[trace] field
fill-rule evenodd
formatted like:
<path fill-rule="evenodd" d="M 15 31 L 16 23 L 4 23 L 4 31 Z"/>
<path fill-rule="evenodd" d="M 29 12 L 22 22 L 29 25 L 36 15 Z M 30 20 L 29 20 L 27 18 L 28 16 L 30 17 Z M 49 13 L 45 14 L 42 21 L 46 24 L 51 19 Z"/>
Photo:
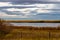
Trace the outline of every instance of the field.
<path fill-rule="evenodd" d="M 56 27 L 38 27 L 26 26 L 18 26 L 10 25 L 12 24 L 5 22 L 7 21 L 1 21 L 0 19 L 0 40 L 60 40 L 60 26 Z"/>
<path fill-rule="evenodd" d="M 11 31 L 6 35 L 2 35 L 1 33 L 2 37 L 1 36 L 0 40 L 60 40 L 60 30 L 58 29 L 54 29 L 50 28 L 46 29 L 46 28 L 43 29 L 39 28 L 27 27 L 13 27 L 12 31 Z M 41 30 L 40 31 L 40 29 L 41 29 Z M 50 30 L 51 29 L 53 30 Z"/>

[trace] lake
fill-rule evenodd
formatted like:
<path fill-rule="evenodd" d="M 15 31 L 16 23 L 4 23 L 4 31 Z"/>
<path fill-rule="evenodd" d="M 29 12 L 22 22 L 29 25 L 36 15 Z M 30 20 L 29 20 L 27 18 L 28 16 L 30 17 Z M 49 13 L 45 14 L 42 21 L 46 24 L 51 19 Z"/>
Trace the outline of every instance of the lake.
<path fill-rule="evenodd" d="M 55 27 L 60 26 L 60 23 L 10 23 L 16 26 L 28 26 L 39 27 Z"/>

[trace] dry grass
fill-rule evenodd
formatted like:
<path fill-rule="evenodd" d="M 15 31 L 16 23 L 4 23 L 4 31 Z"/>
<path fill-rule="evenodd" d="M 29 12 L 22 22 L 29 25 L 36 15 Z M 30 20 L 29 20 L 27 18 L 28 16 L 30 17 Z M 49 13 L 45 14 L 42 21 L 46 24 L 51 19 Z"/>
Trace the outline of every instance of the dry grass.
<path fill-rule="evenodd" d="M 9 23 L 10 26 L 7 26 L 8 25 L 8 22 L 6 26 L 6 24 L 5 25 L 1 25 L 4 24 L 5 20 L 4 22 L 0 21 L 0 40 L 60 40 L 60 26 L 56 28 L 43 27 L 38 27 L 40 28 L 36 27 L 33 27 L 29 26 L 31 27 L 25 26 L 19 26 L 21 27 L 15 26 L 11 26 Z M 12 28 L 11 29 L 11 27 L 12 27 Z M 7 32 L 8 32 L 8 33 L 7 34 Z"/>
<path fill-rule="evenodd" d="M 6 35 L 2 38 L 0 39 L 3 40 L 59 40 L 60 38 L 60 30 L 39 30 L 41 29 L 38 30 L 34 29 L 30 30 L 30 29 L 18 28 L 20 29 L 17 28 L 13 28 L 13 29 L 10 33 Z"/>

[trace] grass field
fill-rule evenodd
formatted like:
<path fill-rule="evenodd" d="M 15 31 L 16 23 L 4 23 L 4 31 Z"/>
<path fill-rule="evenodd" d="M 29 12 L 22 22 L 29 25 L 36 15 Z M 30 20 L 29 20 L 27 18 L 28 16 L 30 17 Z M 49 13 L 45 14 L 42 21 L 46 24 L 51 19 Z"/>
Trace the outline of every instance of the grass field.
<path fill-rule="evenodd" d="M 13 27 L 13 30 L 9 33 L 6 35 L 1 35 L 4 37 L 0 38 L 0 40 L 60 40 L 60 30 L 47 30 L 49 29 L 45 30 L 47 29 L 42 30 L 38 29 L 38 30 L 34 28 L 31 29 L 31 27 L 29 28 L 23 27 L 25 28 L 21 27 Z"/>
<path fill-rule="evenodd" d="M 49 27 L 38 27 L 26 26 L 16 26 L 12 25 L 9 23 L 7 23 L 7 21 L 0 20 L 0 40 L 60 40 L 60 26 L 56 27 L 51 27 L 53 28 Z M 55 22 L 55 21 L 54 20 L 54 22 Z"/>

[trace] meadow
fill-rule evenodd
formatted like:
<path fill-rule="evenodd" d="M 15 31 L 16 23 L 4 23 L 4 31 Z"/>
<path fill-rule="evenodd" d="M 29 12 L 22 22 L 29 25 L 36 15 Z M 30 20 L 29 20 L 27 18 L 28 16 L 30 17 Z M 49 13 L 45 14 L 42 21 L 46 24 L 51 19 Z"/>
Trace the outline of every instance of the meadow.
<path fill-rule="evenodd" d="M 29 26 L 31 27 L 27 26 L 15 26 L 4 20 L 0 20 L 0 40 L 60 40 L 60 26 L 56 27 L 37 27 Z"/>

